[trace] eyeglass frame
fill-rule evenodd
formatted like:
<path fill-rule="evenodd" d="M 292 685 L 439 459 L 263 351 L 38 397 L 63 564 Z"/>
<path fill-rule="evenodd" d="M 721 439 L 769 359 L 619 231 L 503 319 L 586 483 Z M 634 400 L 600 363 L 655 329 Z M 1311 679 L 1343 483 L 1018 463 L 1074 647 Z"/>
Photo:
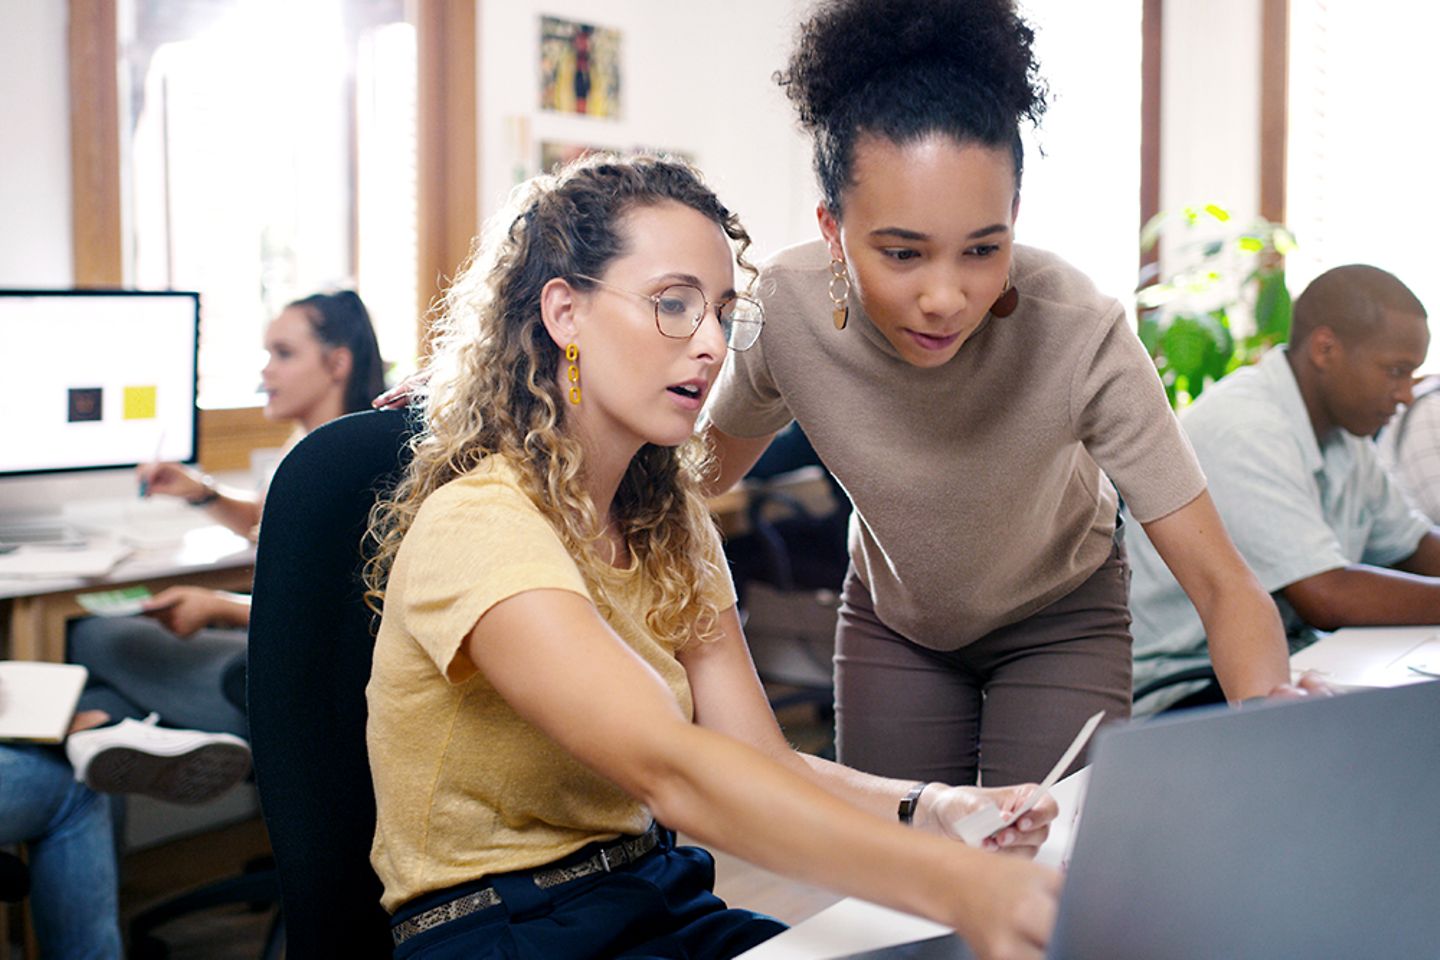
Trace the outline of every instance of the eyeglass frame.
<path fill-rule="evenodd" d="M 765 324 L 764 308 L 760 301 L 752 297 L 736 293 L 712 302 L 699 287 L 692 283 L 681 281 L 666 284 L 658 294 L 646 294 L 619 287 L 589 275 L 575 274 L 575 278 L 589 282 L 613 291 L 650 301 L 657 331 L 667 339 L 685 340 L 692 339 L 714 306 L 717 322 L 721 323 L 723 332 L 724 324 L 720 319 L 721 308 L 730 301 L 745 300 L 754 305 L 759 316 L 758 327 L 754 340 L 741 349 L 731 345 L 727 335 L 726 340 L 727 349 L 743 352 L 751 348 L 757 342 Z M 667 333 L 663 328 L 659 314 L 660 294 L 673 287 L 684 287 L 694 290 L 701 296 L 704 306 L 694 319 L 691 331 L 682 337 Z"/>

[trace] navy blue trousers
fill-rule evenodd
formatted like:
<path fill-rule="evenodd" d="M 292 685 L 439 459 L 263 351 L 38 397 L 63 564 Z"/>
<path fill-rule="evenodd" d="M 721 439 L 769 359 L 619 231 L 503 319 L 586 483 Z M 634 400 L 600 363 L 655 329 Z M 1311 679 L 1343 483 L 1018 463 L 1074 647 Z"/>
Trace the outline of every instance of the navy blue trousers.
<path fill-rule="evenodd" d="M 694 847 L 676 847 L 674 833 L 662 830 L 659 847 L 641 860 L 608 873 L 595 874 L 542 890 L 531 881 L 528 872 L 499 875 L 418 898 L 401 907 L 392 918 L 395 923 L 490 883 L 503 900 L 501 904 L 449 922 L 408 939 L 395 949 L 395 960 L 589 960 L 612 958 L 641 960 L 727 960 L 786 929 L 778 920 L 749 911 L 729 908 L 714 894 L 714 859 L 707 851 Z M 586 859 L 599 849 L 592 845 L 558 863 Z"/>

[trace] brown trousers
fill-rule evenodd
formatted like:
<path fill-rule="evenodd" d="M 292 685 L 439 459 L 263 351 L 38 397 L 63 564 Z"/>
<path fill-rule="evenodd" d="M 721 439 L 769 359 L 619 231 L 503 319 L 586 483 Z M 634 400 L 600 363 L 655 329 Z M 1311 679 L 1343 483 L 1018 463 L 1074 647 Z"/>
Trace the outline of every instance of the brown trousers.
<path fill-rule="evenodd" d="M 1002 627 L 957 650 L 946 652 L 920 647 L 896 633 L 876 618 L 870 593 L 851 567 L 845 582 L 837 627 L 835 664 L 837 752 L 840 762 L 875 774 L 906 779 L 998 786 L 1043 779 L 1090 715 L 1104 709 L 1107 721 L 1129 719 L 1132 669 L 1128 601 L 1129 570 L 1123 545 L 1118 540 L 1109 558 L 1077 589 L 1022 621 Z"/>

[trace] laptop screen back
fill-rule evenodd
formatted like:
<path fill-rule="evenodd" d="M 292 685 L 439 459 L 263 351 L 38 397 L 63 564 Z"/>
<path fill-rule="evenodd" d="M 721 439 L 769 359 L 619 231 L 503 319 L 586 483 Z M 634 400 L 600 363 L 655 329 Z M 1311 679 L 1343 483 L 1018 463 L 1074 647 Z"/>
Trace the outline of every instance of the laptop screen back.
<path fill-rule="evenodd" d="M 1099 743 L 1050 955 L 1068 960 L 1125 960 L 1301 957 L 1436 956 L 1440 942 L 1440 682 L 1335 697 L 1160 719 L 1107 732 Z"/>

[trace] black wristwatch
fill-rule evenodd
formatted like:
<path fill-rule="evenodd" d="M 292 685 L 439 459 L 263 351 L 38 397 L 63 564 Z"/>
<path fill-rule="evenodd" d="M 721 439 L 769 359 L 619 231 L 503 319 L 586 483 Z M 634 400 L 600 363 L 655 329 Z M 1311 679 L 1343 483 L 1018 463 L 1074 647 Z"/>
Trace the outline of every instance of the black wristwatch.
<path fill-rule="evenodd" d="M 930 784 L 929 782 L 918 782 L 911 788 L 901 800 L 898 807 L 898 818 L 900 823 L 910 826 L 918 806 L 919 799 L 922 793 Z"/>
<path fill-rule="evenodd" d="M 206 506 L 219 499 L 221 495 L 214 480 L 206 474 L 201 481 L 203 491 L 201 495 L 195 498 L 186 500 L 189 505 L 199 507 Z"/>

